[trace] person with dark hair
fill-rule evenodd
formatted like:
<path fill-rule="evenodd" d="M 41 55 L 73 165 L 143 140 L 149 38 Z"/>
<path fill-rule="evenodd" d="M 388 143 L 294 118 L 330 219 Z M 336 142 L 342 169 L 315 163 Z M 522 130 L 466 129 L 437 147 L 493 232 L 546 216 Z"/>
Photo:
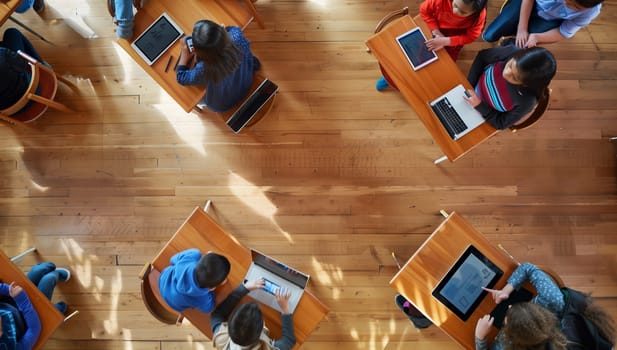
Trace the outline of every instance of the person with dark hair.
<path fill-rule="evenodd" d="M 15 104 L 24 94 L 29 87 L 31 76 L 26 60 L 16 52 L 20 50 L 44 64 L 48 65 L 37 52 L 29 40 L 18 30 L 14 28 L 9 28 L 4 32 L 2 41 L 0 44 L 0 75 L 3 79 L 0 79 L 0 110 L 8 108 Z"/>
<path fill-rule="evenodd" d="M 512 305 L 507 311 L 503 326 L 497 335 L 490 349 L 499 350 L 506 349 L 529 350 L 541 349 L 564 350 L 571 345 L 572 341 L 567 338 L 562 331 L 560 325 L 567 305 L 564 295 L 559 287 L 550 276 L 531 263 L 523 263 L 512 273 L 506 285 L 500 290 L 484 289 L 490 293 L 496 305 L 508 299 L 511 293 L 528 280 L 537 289 L 537 295 L 529 302 L 525 302 Z M 585 315 L 597 328 L 603 337 L 610 340 L 614 339 L 615 334 L 613 322 L 608 313 L 595 306 L 589 298 Z M 478 320 L 475 332 L 475 344 L 476 350 L 482 350 L 489 349 L 487 337 L 493 324 L 493 318 L 489 315 L 485 315 Z"/>
<path fill-rule="evenodd" d="M 444 48 L 455 62 L 463 46 L 472 42 L 479 38 L 482 32 L 486 19 L 486 12 L 487 0 L 426 0 L 420 4 L 420 14 L 422 18 L 426 23 L 431 31 L 433 37 L 426 41 L 426 45 L 429 50 L 439 50 Z M 382 91 L 389 86 L 388 81 L 383 77 L 377 80 L 376 87 L 377 91 Z"/>
<path fill-rule="evenodd" d="M 21 286 L 14 283 L 0 283 L 0 349 L 17 350 L 31 350 L 38 339 L 42 328 L 39 317 L 28 296 Z M 69 280 L 71 275 L 70 271 L 65 268 L 57 268 L 52 262 L 45 262 L 34 265 L 26 277 L 51 301 L 54 289 L 59 281 L 65 282 Z M 63 302 L 59 302 L 54 305 L 61 313 L 65 314 L 69 307 Z"/>
<path fill-rule="evenodd" d="M 553 43 L 565 39 L 573 37 L 579 29 L 586 26 L 599 15 L 603 0 L 509 0 L 501 12 L 487 28 L 483 35 L 484 41 L 495 42 L 503 37 L 516 35 L 515 44 L 519 47 L 532 47 L 540 44 Z"/>
<path fill-rule="evenodd" d="M 468 80 L 475 89 L 469 92 L 471 96 L 465 98 L 486 120 L 489 124 L 498 129 L 506 129 L 514 124 L 532 110 L 536 104 L 544 105 L 548 103 L 548 86 L 555 74 L 557 69 L 556 61 L 551 52 L 543 48 L 537 47 L 521 49 L 513 45 L 499 47 L 482 50 L 478 53 L 469 71 Z"/>
<path fill-rule="evenodd" d="M 206 87 L 206 93 L 202 102 L 211 110 L 215 112 L 225 112 L 240 102 L 249 91 L 253 81 L 254 72 L 260 69 L 261 64 L 257 58 L 251 53 L 249 41 L 245 38 L 239 27 L 224 27 L 209 20 L 200 20 L 194 24 L 192 36 L 194 53 L 190 53 L 185 37 L 181 41 L 181 54 L 176 72 L 177 81 L 182 85 L 197 85 Z M 193 68 L 189 70 L 189 64 L 195 56 L 197 62 Z"/>
<path fill-rule="evenodd" d="M 159 287 L 161 295 L 170 307 L 179 312 L 189 308 L 196 308 L 205 313 L 211 312 L 215 305 L 215 297 L 214 290 L 220 285 L 225 283 L 231 267 L 228 259 L 224 256 L 211 252 L 203 254 L 197 249 L 188 249 L 174 255 L 170 260 L 171 264 L 162 271 L 159 280 Z"/>
<path fill-rule="evenodd" d="M 291 350 L 296 343 L 293 326 L 292 315 L 289 311 L 288 305 L 290 296 L 288 292 L 279 290 L 275 296 L 282 311 L 282 335 L 280 339 L 276 340 L 271 339 L 265 326 L 262 313 L 257 303 L 253 302 L 241 304 L 231 315 L 228 322 L 223 322 L 243 297 L 253 290 L 263 288 L 265 284 L 264 278 L 242 283 L 214 310 L 210 318 L 213 344 L 216 349 L 221 350 L 249 349 L 254 350 Z"/>

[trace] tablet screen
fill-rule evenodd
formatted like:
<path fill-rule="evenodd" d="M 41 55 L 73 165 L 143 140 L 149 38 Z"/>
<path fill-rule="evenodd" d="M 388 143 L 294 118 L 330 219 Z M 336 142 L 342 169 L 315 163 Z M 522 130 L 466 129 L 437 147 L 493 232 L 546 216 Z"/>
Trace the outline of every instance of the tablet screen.
<path fill-rule="evenodd" d="M 442 280 L 432 294 L 434 296 L 464 321 L 471 315 L 487 293 L 481 287 L 492 288 L 503 274 L 501 270 L 480 253 L 475 247 L 470 245 Z"/>
<path fill-rule="evenodd" d="M 397 41 L 413 68 L 416 70 L 434 61 L 438 58 L 434 51 L 427 50 L 426 43 L 426 38 L 420 29 L 418 27 L 397 37 Z"/>
<path fill-rule="evenodd" d="M 171 20 L 165 13 L 148 28 L 136 39 L 133 45 L 141 54 L 150 65 L 170 46 L 179 38 L 182 36 L 183 32 Z"/>

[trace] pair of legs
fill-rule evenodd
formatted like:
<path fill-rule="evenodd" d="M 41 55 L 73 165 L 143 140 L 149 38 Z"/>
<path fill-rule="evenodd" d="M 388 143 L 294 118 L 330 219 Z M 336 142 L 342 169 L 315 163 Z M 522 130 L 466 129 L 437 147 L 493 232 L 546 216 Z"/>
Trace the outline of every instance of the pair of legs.
<path fill-rule="evenodd" d="M 117 37 L 125 39 L 131 39 L 133 35 L 134 22 L 133 20 L 134 16 L 133 9 L 133 0 L 110 0 L 114 9 L 115 14 L 115 18 L 118 24 L 117 33 Z"/>
<path fill-rule="evenodd" d="M 27 276 L 30 281 L 37 286 L 38 289 L 51 301 L 54 290 L 59 281 L 67 281 L 70 277 L 70 273 L 67 269 L 61 268 L 56 268 L 55 264 L 48 262 L 44 262 L 36 265 L 28 272 Z M 56 308 L 63 314 L 67 311 L 67 306 L 63 301 L 55 304 Z"/>
<path fill-rule="evenodd" d="M 2 42 L 0 45 L 13 51 L 16 52 L 20 50 L 25 53 L 42 63 L 45 62 L 35 49 L 31 42 L 18 30 L 14 28 L 8 28 L 4 33 Z"/>
<path fill-rule="evenodd" d="M 516 35 L 517 31 L 522 0 L 508 0 L 508 2 L 500 13 L 491 24 L 488 25 L 482 36 L 485 41 L 490 42 L 496 42 L 502 37 Z M 559 19 L 553 20 L 548 20 L 544 19 L 538 15 L 535 3 L 529 19 L 528 30 L 529 33 L 542 33 L 560 26 L 563 20 Z"/>
<path fill-rule="evenodd" d="M 18 13 L 23 13 L 27 11 L 31 8 L 32 8 L 38 13 L 44 12 L 45 6 L 44 0 L 22 0 L 22 1 L 15 11 Z"/>

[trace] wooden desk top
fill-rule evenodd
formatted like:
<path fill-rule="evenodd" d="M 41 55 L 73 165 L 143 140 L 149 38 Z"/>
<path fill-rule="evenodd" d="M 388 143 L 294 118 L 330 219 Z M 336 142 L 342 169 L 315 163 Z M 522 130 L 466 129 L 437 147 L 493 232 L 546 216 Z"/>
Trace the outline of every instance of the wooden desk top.
<path fill-rule="evenodd" d="M 507 283 L 507 279 L 518 265 L 502 251 L 489 242 L 483 235 L 476 230 L 461 216 L 453 212 L 440 225 L 421 246 L 394 277 L 390 282 L 392 286 L 435 324 L 466 349 L 475 349 L 474 341 L 475 327 L 478 319 L 492 311 L 495 305 L 491 297 L 487 294 L 468 320 L 464 322 L 430 294 L 469 245 L 473 245 L 484 255 L 504 272 L 494 288 L 502 288 Z M 495 328 L 488 337 L 492 339 L 496 334 Z"/>
<path fill-rule="evenodd" d="M 186 35 L 191 35 L 194 25 L 198 20 L 207 19 L 229 26 L 237 26 L 243 29 L 253 18 L 238 0 L 196 0 L 178 1 L 148 0 L 135 16 L 134 40 L 139 35 L 165 11 L 182 29 Z M 130 45 L 133 40 L 118 39 L 118 44 L 168 93 L 187 113 L 193 109 L 205 94 L 205 86 L 183 86 L 177 83 L 174 66 L 180 54 L 180 40 L 175 43 L 150 67 L 134 50 Z M 174 56 L 166 73 L 165 68 L 170 56 Z"/>
<path fill-rule="evenodd" d="M 169 265 L 170 258 L 178 252 L 191 248 L 199 248 L 203 253 L 210 251 L 225 255 L 231 262 L 231 270 L 226 284 L 216 289 L 217 297 L 217 304 L 223 301 L 228 294 L 243 281 L 251 262 L 250 250 L 244 246 L 228 233 L 202 209 L 197 207 L 157 256 L 152 263 L 155 269 L 161 271 Z M 315 329 L 330 310 L 323 304 L 307 289 L 304 293 L 293 315 L 294 333 L 297 340 L 296 349 L 302 344 Z M 192 324 L 211 339 L 210 320 L 210 314 L 206 314 L 195 309 L 189 309 L 182 313 Z M 260 304 L 266 324 L 274 338 L 280 338 L 282 329 L 280 312 Z M 253 301 L 253 299 L 247 296 L 241 302 Z"/>
<path fill-rule="evenodd" d="M 20 4 L 22 0 L 0 0 L 0 25 L 4 24 L 4 23 L 15 11 Z"/>
<path fill-rule="evenodd" d="M 466 78 L 444 49 L 437 51 L 438 60 L 417 71 L 414 71 L 397 42 L 396 37 L 418 26 L 421 28 L 426 37 L 430 37 L 430 31 L 420 16 L 413 17 L 403 16 L 395 21 L 367 40 L 366 44 L 403 95 L 407 101 L 414 109 L 424 125 L 450 161 L 454 161 L 497 132 L 494 128 L 487 123 L 483 124 L 456 141 L 452 140 L 433 112 L 428 103 L 441 96 L 455 86 L 461 83 L 467 90 L 472 88 Z"/>
<path fill-rule="evenodd" d="M 21 286 L 27 294 L 32 304 L 36 310 L 40 319 L 42 328 L 41 333 L 33 349 L 40 349 L 51 335 L 64 321 L 64 317 L 55 307 L 38 289 L 27 277 L 10 259 L 4 252 L 0 250 L 0 263 L 2 267 L 0 269 L 0 279 L 5 283 L 9 284 L 14 282 Z"/>

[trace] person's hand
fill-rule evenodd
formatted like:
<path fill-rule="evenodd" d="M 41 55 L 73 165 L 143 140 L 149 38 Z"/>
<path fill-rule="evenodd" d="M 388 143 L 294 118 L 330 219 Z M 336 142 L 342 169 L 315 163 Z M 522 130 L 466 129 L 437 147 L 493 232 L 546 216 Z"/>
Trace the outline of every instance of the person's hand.
<path fill-rule="evenodd" d="M 188 56 L 192 53 L 189 50 L 186 40 L 188 37 L 189 36 L 185 36 L 180 40 L 181 46 L 181 55 L 184 56 Z"/>
<path fill-rule="evenodd" d="M 515 43 L 517 47 L 522 48 L 526 46 L 528 40 L 529 34 L 527 30 L 518 30 L 516 35 L 516 39 Z"/>
<path fill-rule="evenodd" d="M 489 315 L 485 315 L 479 319 L 476 326 L 475 332 L 475 336 L 480 340 L 485 339 L 488 335 L 490 331 L 493 324 L 494 318 Z"/>
<path fill-rule="evenodd" d="M 507 291 L 501 290 L 490 289 L 482 287 L 482 289 L 490 293 L 496 305 L 497 304 L 498 304 L 505 300 L 509 298 L 509 294 Z"/>
<path fill-rule="evenodd" d="M 23 291 L 22 287 L 21 287 L 13 282 L 10 284 L 9 291 L 9 295 L 13 298 L 15 297 Z"/>
<path fill-rule="evenodd" d="M 529 48 L 537 46 L 538 41 L 537 34 L 529 34 L 528 39 L 525 45 L 526 48 Z"/>
<path fill-rule="evenodd" d="M 265 286 L 265 280 L 262 278 L 258 278 L 258 279 L 247 281 L 244 283 L 245 287 L 250 291 L 261 289 Z"/>
<path fill-rule="evenodd" d="M 470 97 L 464 96 L 463 97 L 465 101 L 475 108 L 477 106 L 482 102 L 480 98 L 476 95 L 475 91 L 471 90 L 466 90 Z"/>
<path fill-rule="evenodd" d="M 439 50 L 446 46 L 450 45 L 450 37 L 438 36 L 436 38 L 430 39 L 426 41 L 426 47 L 430 50 Z"/>
<path fill-rule="evenodd" d="M 280 287 L 275 296 L 278 304 L 281 308 L 283 314 L 289 314 L 289 301 L 291 294 L 288 290 L 281 288 Z"/>
<path fill-rule="evenodd" d="M 432 34 L 433 38 L 440 37 L 444 37 L 445 35 L 438 29 L 436 29 L 432 31 Z"/>

